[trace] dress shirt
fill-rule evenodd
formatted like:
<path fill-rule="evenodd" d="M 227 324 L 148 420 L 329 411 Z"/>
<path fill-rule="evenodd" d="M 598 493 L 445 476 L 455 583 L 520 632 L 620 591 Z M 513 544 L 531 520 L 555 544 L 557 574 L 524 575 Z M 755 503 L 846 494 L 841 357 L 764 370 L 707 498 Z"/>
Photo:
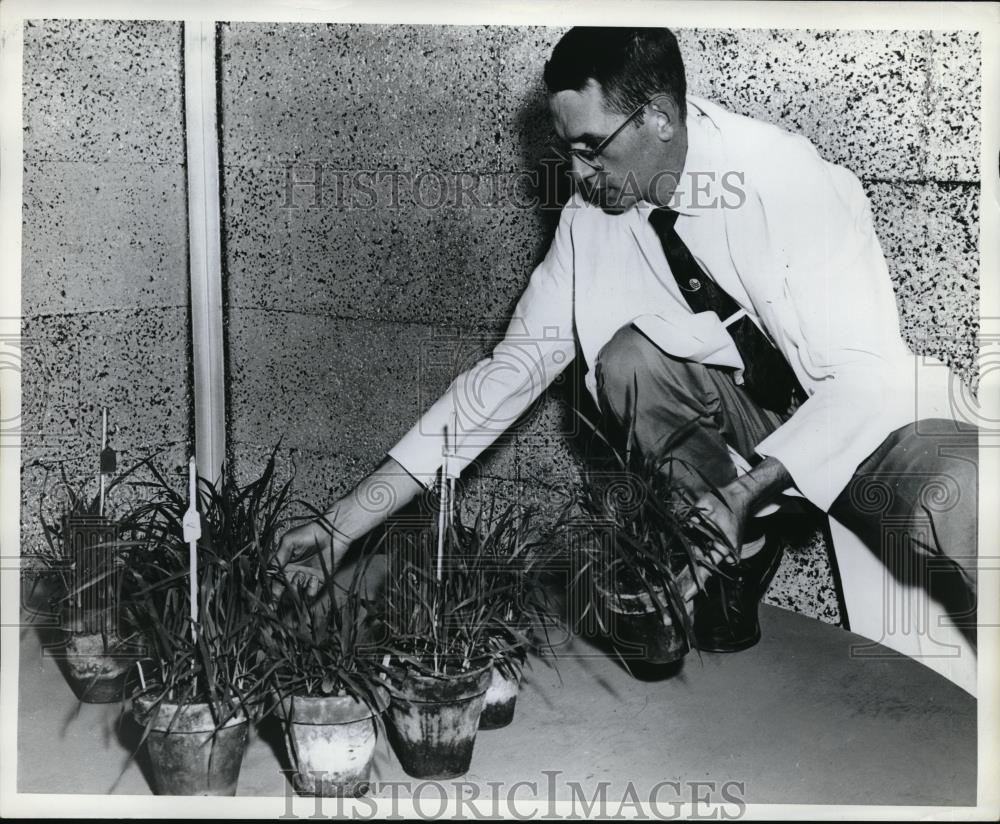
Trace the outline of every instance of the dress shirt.
<path fill-rule="evenodd" d="M 768 124 L 731 113 L 703 99 L 688 97 L 688 155 L 672 207 L 680 213 L 675 228 L 696 259 L 766 333 L 790 363 L 808 397 L 788 421 L 757 446 L 757 453 L 781 460 L 801 493 L 826 512 L 861 462 L 895 429 L 922 417 L 951 417 L 947 396 L 951 376 L 940 363 L 926 358 L 923 369 L 901 339 L 893 289 L 872 222 L 870 205 L 855 175 L 822 159 L 808 140 Z M 721 319 L 712 312 L 692 313 L 671 275 L 659 240 L 648 220 L 651 204 L 641 203 L 619 215 L 608 215 L 575 194 L 564 208 L 548 253 L 532 274 L 503 338 L 491 354 L 458 377 L 388 454 L 429 487 L 442 462 L 443 428 L 453 429 L 458 467 L 469 464 L 517 419 L 574 357 L 576 339 L 586 363 L 585 385 L 597 401 L 594 367 L 599 352 L 620 327 L 632 323 L 671 356 L 732 368 L 739 381 L 743 362 Z"/>

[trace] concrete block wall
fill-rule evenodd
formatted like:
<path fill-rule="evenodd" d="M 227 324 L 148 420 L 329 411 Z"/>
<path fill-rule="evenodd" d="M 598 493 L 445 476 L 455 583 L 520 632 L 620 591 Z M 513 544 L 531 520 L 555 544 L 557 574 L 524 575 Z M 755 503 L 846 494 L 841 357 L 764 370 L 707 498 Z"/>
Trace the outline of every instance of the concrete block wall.
<path fill-rule="evenodd" d="M 91 479 L 87 492 L 97 494 L 102 406 L 107 406 L 121 470 L 157 449 L 164 469 L 184 464 L 191 442 L 191 407 L 185 158 L 180 24 L 168 22 L 35 20 L 25 23 L 23 100 L 24 152 L 21 376 L 22 380 L 22 554 L 31 555 L 42 538 L 37 515 L 41 495 L 56 496 L 59 464 L 75 484 Z"/>
<path fill-rule="evenodd" d="M 555 216 L 530 207 L 531 180 L 549 132 L 541 83 L 541 66 L 563 30 L 545 28 L 222 24 L 220 47 L 230 452 L 239 473 L 254 474 L 279 438 L 282 471 L 297 471 L 297 492 L 319 507 L 341 494 L 372 467 L 456 373 L 495 343 L 535 261 L 545 252 Z M 45 475 L 40 462 L 65 462 L 74 478 L 93 472 L 101 404 L 110 407 L 122 464 L 152 448 L 167 448 L 167 462 L 180 463 L 190 446 L 191 405 L 180 24 L 151 22 L 34 21 L 25 28 L 23 314 L 23 521 L 27 546 L 38 537 L 33 514 Z M 899 301 L 903 330 L 916 351 L 940 355 L 974 381 L 978 270 L 979 42 L 975 33 L 678 30 L 692 92 L 810 137 L 825 156 L 856 171 L 870 195 Z M 566 401 L 581 390 L 567 378 L 483 459 L 471 488 L 522 488 L 542 502 L 545 487 L 575 476 L 577 460 L 565 434 L 576 427 Z M 431 172 L 455 186 L 457 172 L 472 178 L 478 203 L 372 209 L 364 187 L 338 193 L 336 172 Z M 836 622 L 840 618 L 820 531 L 798 539 L 768 597 L 773 601 Z M 318 165 L 324 175 L 321 204 L 311 180 Z M 384 202 L 391 179 L 383 179 L 378 196 Z"/>
<path fill-rule="evenodd" d="M 498 204 L 425 209 L 411 202 L 380 209 L 364 208 L 376 198 L 337 191 L 335 183 L 361 171 L 463 173 L 524 190 L 550 133 L 541 81 L 542 65 L 564 30 L 550 28 L 240 24 L 221 26 L 223 176 L 225 192 L 231 447 L 235 461 L 253 463 L 282 437 L 282 459 L 297 466 L 300 492 L 320 507 L 342 493 L 375 465 L 461 366 L 489 350 L 549 238 L 554 218 L 507 197 Z M 809 136 L 824 156 L 855 171 L 870 195 L 897 293 L 904 333 L 916 351 L 942 356 L 972 381 L 977 311 L 979 41 L 975 33 L 678 30 L 692 93 Z M 482 481 L 532 480 L 529 494 L 545 501 L 544 486 L 576 475 L 576 458 L 564 434 L 575 426 L 565 400 L 579 390 L 566 380 L 482 461 L 475 475 Z M 821 530 L 796 538 L 768 599 L 835 623 L 841 620 Z M 454 362 L 428 362 L 427 347 L 440 338 L 458 347 Z M 386 176 L 376 196 L 390 201 Z"/>

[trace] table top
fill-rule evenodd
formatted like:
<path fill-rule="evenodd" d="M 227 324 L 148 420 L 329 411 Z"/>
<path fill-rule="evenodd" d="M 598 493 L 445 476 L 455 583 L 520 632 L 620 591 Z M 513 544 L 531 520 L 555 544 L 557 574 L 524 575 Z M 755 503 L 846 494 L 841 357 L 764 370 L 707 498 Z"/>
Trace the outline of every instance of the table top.
<path fill-rule="evenodd" d="M 976 792 L 976 699 L 915 661 L 886 654 L 885 659 L 851 656 L 852 645 L 871 645 L 864 638 L 786 610 L 765 606 L 761 608 L 762 640 L 757 646 L 736 654 L 689 654 L 678 668 L 633 676 L 596 644 L 574 637 L 559 648 L 555 668 L 536 660 L 526 675 L 511 726 L 478 733 L 471 769 L 455 792 L 502 787 L 523 799 L 591 799 L 603 786 L 613 815 L 620 801 L 632 792 L 642 801 L 691 800 L 692 792 L 714 800 L 774 804 L 975 805 Z M 22 631 L 18 741 L 18 790 L 31 793 L 151 794 L 141 759 L 128 760 L 135 733 L 117 725 L 121 705 L 79 705 L 52 659 L 41 652 L 35 629 Z M 272 797 L 273 815 L 281 815 L 288 787 L 280 735 L 265 725 L 252 739 L 242 766 L 238 795 Z M 384 782 L 407 779 L 387 744 L 380 741 L 372 774 L 375 795 L 384 798 Z"/>

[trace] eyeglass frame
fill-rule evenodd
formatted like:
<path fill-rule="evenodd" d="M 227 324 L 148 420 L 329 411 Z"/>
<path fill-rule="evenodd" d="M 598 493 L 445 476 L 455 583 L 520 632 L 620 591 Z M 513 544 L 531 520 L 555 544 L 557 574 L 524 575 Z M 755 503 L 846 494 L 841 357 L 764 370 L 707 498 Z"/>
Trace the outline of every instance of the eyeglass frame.
<path fill-rule="evenodd" d="M 605 167 L 599 160 L 601 154 L 638 114 L 651 102 L 662 95 L 658 94 L 646 99 L 635 108 L 616 129 L 605 138 L 593 149 L 579 149 L 569 148 L 565 150 L 568 155 L 576 158 L 595 171 L 603 171 Z M 560 151 L 558 147 L 554 147 L 556 151 Z"/>

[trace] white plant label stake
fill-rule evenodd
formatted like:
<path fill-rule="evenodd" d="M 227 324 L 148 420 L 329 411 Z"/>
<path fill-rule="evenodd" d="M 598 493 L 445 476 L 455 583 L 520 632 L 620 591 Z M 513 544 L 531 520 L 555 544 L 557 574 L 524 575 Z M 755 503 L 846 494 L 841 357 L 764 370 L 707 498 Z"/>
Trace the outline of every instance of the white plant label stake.
<path fill-rule="evenodd" d="M 443 574 L 444 539 L 447 531 L 453 523 L 453 516 L 455 484 L 456 480 L 459 476 L 459 463 L 449 459 L 457 456 L 457 415 L 453 412 L 451 430 L 452 438 L 449 444 L 449 428 L 445 425 L 444 432 L 444 445 L 443 462 L 441 472 L 441 483 L 439 517 L 438 526 L 437 580 L 441 582 Z"/>
<path fill-rule="evenodd" d="M 444 545 L 446 526 L 446 514 L 448 506 L 448 494 L 447 479 L 449 459 L 447 439 L 448 435 L 448 430 L 446 425 L 444 431 L 444 442 L 445 442 L 439 494 L 438 540 L 437 544 L 436 577 L 438 582 L 442 581 Z"/>
<path fill-rule="evenodd" d="M 102 407 L 102 440 L 100 458 L 99 478 L 100 488 L 99 516 L 103 517 L 105 505 L 106 481 L 106 476 L 114 474 L 117 468 L 116 463 L 116 455 L 113 449 L 108 448 L 107 437 L 107 422 L 108 418 L 107 407 Z"/>
<path fill-rule="evenodd" d="M 105 485 L 105 477 L 102 465 L 100 476 L 100 492 L 99 515 L 103 517 L 104 511 Z M 102 408 L 102 457 L 107 445 L 107 408 Z"/>
<path fill-rule="evenodd" d="M 183 518 L 183 536 L 189 547 L 189 595 L 190 601 L 192 641 L 197 642 L 196 626 L 198 618 L 197 544 L 201 536 L 201 524 L 197 506 L 197 474 L 195 457 L 191 457 L 189 461 L 189 507 Z"/>

